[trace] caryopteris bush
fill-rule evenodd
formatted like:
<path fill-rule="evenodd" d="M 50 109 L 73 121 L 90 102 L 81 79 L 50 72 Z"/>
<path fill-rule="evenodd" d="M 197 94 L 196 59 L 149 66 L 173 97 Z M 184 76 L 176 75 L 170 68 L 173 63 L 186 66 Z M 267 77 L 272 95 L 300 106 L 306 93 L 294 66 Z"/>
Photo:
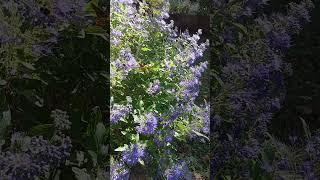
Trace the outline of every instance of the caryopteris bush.
<path fill-rule="evenodd" d="M 168 3 L 158 7 L 153 15 L 144 13 L 148 7 L 145 3 L 139 1 L 139 8 L 131 1 L 111 1 L 111 61 L 110 65 L 111 73 L 111 112 L 110 116 L 111 130 L 111 148 L 116 152 L 112 152 L 112 179 L 124 179 L 138 172 L 133 171 L 138 165 L 148 167 L 143 174 L 153 177 L 171 179 L 192 178 L 184 158 L 178 151 L 183 145 L 178 146 L 181 142 L 186 144 L 190 138 L 204 139 L 209 132 L 209 104 L 202 100 L 203 105 L 197 105 L 195 101 L 199 95 L 200 77 L 207 68 L 208 62 L 199 61 L 210 42 L 198 43 L 201 33 L 200 29 L 198 34 L 190 35 L 186 32 L 180 34 L 174 29 L 173 24 L 166 24 L 164 20 L 168 17 Z"/>

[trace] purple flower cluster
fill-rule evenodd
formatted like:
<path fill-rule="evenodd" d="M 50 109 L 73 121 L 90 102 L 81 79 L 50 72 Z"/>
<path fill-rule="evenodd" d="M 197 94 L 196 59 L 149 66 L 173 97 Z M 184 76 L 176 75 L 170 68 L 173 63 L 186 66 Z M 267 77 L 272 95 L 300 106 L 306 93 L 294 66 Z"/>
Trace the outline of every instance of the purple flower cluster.
<path fill-rule="evenodd" d="M 167 180 L 177 180 L 190 179 L 190 175 L 188 176 L 188 171 L 189 171 L 186 163 L 182 161 L 179 161 L 170 168 L 166 170 L 165 175 Z"/>
<path fill-rule="evenodd" d="M 158 124 L 158 120 L 157 117 L 156 117 L 151 113 L 147 113 L 144 118 L 145 119 L 141 120 L 139 126 L 136 127 L 137 132 L 141 134 L 148 135 L 153 134 L 156 129 Z"/>
<path fill-rule="evenodd" d="M 308 140 L 306 145 L 306 149 L 305 149 L 307 153 L 308 153 L 312 160 L 313 159 L 315 161 L 320 161 L 320 135 L 319 133 L 315 135 L 313 135 L 313 137 Z"/>
<path fill-rule="evenodd" d="M 159 147 L 166 147 L 167 145 L 167 143 L 171 143 L 173 139 L 175 131 L 170 129 L 165 129 L 163 130 L 158 130 L 155 134 L 154 140 L 155 144 Z"/>
<path fill-rule="evenodd" d="M 160 90 L 160 81 L 158 80 L 153 81 L 152 84 L 151 82 L 147 91 L 150 95 L 153 95 L 159 92 Z"/>
<path fill-rule="evenodd" d="M 139 67 L 137 62 L 135 58 L 131 52 L 130 50 L 121 49 L 119 53 L 119 58 L 114 61 L 111 62 L 111 66 L 115 66 L 117 68 L 118 74 L 120 71 L 121 75 L 121 79 L 125 79 L 125 78 L 129 73 L 132 69 Z M 111 77 L 112 79 L 115 75 L 112 69 L 111 70 Z"/>
<path fill-rule="evenodd" d="M 126 163 L 127 165 L 132 166 L 136 165 L 138 163 L 139 159 L 143 159 L 146 155 L 145 148 L 140 146 L 139 144 L 132 144 L 128 149 L 122 152 L 122 161 Z"/>
<path fill-rule="evenodd" d="M 241 48 L 246 49 L 244 54 L 231 52 L 226 48 L 221 50 L 220 59 L 224 62 L 222 70 L 221 80 L 223 81 L 223 94 L 216 99 L 212 99 L 213 106 L 216 110 L 211 121 L 212 132 L 218 137 L 213 139 L 213 142 L 216 146 L 211 162 L 212 176 L 216 176 L 217 172 L 225 170 L 230 167 L 239 169 L 235 176 L 250 178 L 249 163 L 252 159 L 257 159 L 261 151 L 261 144 L 265 142 L 268 131 L 268 125 L 274 113 L 278 111 L 284 98 L 285 91 L 284 82 L 285 64 L 281 58 L 284 54 L 291 44 L 291 36 L 298 32 L 303 24 L 309 20 L 308 13 L 311 6 L 304 2 L 298 4 L 292 3 L 289 7 L 287 15 L 279 14 L 273 14 L 267 17 L 265 15 L 255 20 L 256 25 L 264 35 L 258 38 L 244 40 L 241 44 Z M 259 8 L 264 5 L 267 1 L 244 1 L 246 6 L 250 9 Z M 235 17 L 231 20 L 240 23 L 248 30 L 256 31 L 244 22 L 241 12 L 242 19 Z M 238 159 L 241 166 L 235 167 L 235 159 Z M 236 43 L 234 37 L 228 39 L 233 39 L 230 43 Z M 246 13 L 246 16 L 251 16 L 253 13 Z M 221 36 L 227 36 L 222 30 Z M 229 13 L 225 9 L 222 13 Z M 236 27 L 231 29 L 236 32 Z M 302 18 L 305 21 L 298 21 Z M 223 104 L 219 103 L 224 100 Z"/>
<path fill-rule="evenodd" d="M 303 162 L 300 166 L 299 164 L 298 171 L 298 173 L 305 179 L 310 180 L 314 180 L 318 179 L 312 170 L 312 163 L 308 161 L 305 161 L 307 162 Z"/>
<path fill-rule="evenodd" d="M 75 17 L 79 14 L 76 13 L 82 13 L 84 6 L 86 2 L 85 0 L 55 0 L 51 3 L 53 3 L 53 15 L 57 20 L 62 21 L 67 21 L 71 19 L 77 18 L 81 18 L 78 16 L 79 17 Z"/>
<path fill-rule="evenodd" d="M 0 153 L 0 177 L 4 179 L 33 179 L 43 177 L 48 177 L 49 173 L 53 168 L 57 168 L 64 164 L 64 163 L 70 154 L 71 148 L 71 141 L 69 137 L 60 138 L 59 141 L 54 144 L 51 143 L 47 140 L 43 139 L 43 137 L 36 137 L 20 139 L 23 138 L 19 135 L 15 135 L 21 137 L 19 138 L 22 143 L 26 143 L 27 147 L 24 147 L 20 150 L 16 150 L 12 149 Z M 17 137 L 15 137 L 13 142 L 17 143 Z"/>
<path fill-rule="evenodd" d="M 14 37 L 11 36 L 9 32 L 9 29 L 4 25 L 6 24 L 1 24 L 0 27 L 0 45 L 2 45 L 14 42 L 18 42 L 18 38 Z"/>
<path fill-rule="evenodd" d="M 278 50 L 282 52 L 286 51 L 291 45 L 291 36 L 298 32 L 302 29 L 302 25 L 310 21 L 309 10 L 312 6 L 312 3 L 308 1 L 304 2 L 299 3 L 301 4 L 291 3 L 289 5 L 288 13 L 286 16 L 281 14 L 273 14 L 268 17 L 264 16 L 263 18 L 258 18 L 257 21 L 266 35 L 266 40 L 270 47 L 274 49 L 274 50 Z"/>
<path fill-rule="evenodd" d="M 111 179 L 114 180 L 128 180 L 129 178 L 129 171 L 122 162 L 116 162 L 111 165 Z M 110 178 L 108 173 L 107 178 Z"/>
<path fill-rule="evenodd" d="M 52 111 L 52 117 L 54 118 L 54 122 L 56 133 L 50 141 L 45 139 L 41 136 L 37 137 L 30 137 L 26 136 L 22 133 L 17 132 L 12 134 L 10 147 L 5 151 L 0 152 L 0 177 L 4 179 L 29 179 L 42 178 L 47 177 L 52 169 L 57 168 L 64 165 L 71 152 L 72 144 L 70 137 L 67 136 L 62 133 L 62 130 L 66 130 L 70 128 L 71 123 L 68 119 L 69 117 L 65 112 L 57 109 L 57 110 Z"/>
<path fill-rule="evenodd" d="M 187 101 L 189 100 L 193 101 L 198 95 L 199 94 L 200 82 L 196 77 L 190 77 L 192 78 L 181 81 L 179 85 L 180 85 L 183 90 L 181 95 L 183 100 Z"/>
<path fill-rule="evenodd" d="M 126 105 L 122 105 L 114 104 L 111 110 L 110 117 L 110 122 L 114 124 L 116 124 L 120 119 L 124 118 L 129 114 L 131 110 L 130 106 Z"/>
<path fill-rule="evenodd" d="M 41 4 L 37 1 L 33 0 L 16 1 L 18 0 L 6 0 L 0 3 L 1 11 L 7 12 L 9 13 L 2 13 L 1 22 L 4 26 L 1 26 L 1 32 L 5 32 L 9 31 L 11 32 L 0 36 L 0 43 L 13 44 L 17 45 L 31 55 L 35 57 L 52 53 L 52 49 L 58 41 L 59 36 L 59 32 L 64 30 L 74 24 L 77 24 L 79 28 L 85 27 L 88 23 L 83 15 L 85 2 L 84 0 L 79 0 L 73 1 L 69 0 L 65 1 L 61 0 L 56 0 Z M 10 30 L 6 28 L 10 26 Z"/>
<path fill-rule="evenodd" d="M 137 67 L 137 63 L 134 57 L 131 53 L 130 51 L 125 50 L 121 50 L 120 53 L 120 58 L 123 58 L 124 61 L 122 65 L 124 66 L 120 67 L 125 71 L 127 72 L 136 67 Z"/>
<path fill-rule="evenodd" d="M 119 45 L 121 36 L 122 36 L 122 32 L 121 31 L 116 29 L 112 29 L 110 35 L 111 33 L 110 38 L 111 44 L 118 45 Z"/>

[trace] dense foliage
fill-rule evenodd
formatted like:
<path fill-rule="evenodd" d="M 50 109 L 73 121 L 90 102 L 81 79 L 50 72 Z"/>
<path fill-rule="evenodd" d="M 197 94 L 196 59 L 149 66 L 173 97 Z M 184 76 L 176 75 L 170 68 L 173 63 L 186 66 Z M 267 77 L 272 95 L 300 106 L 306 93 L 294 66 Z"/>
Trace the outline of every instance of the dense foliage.
<path fill-rule="evenodd" d="M 108 94 L 108 79 L 109 69 L 107 57 L 109 57 L 108 24 L 96 23 L 98 19 L 97 15 L 93 9 L 92 4 L 102 8 L 107 5 L 99 2 L 73 1 L 56 0 L 52 1 L 17 0 L 6 0 L 0 2 L 0 12 L 1 30 L 0 34 L 1 70 L 0 74 L 1 118 L 1 138 L 0 179 L 33 179 L 37 178 L 44 179 L 59 177 L 63 179 L 69 179 L 84 173 L 83 167 L 87 167 L 91 177 L 101 176 L 108 163 L 107 146 L 108 138 L 103 116 L 107 113 L 109 101 Z M 106 21 L 108 16 L 102 16 Z"/>
<path fill-rule="evenodd" d="M 286 80 L 294 71 L 287 59 L 296 37 L 311 20 L 311 14 L 317 2 L 306 0 L 290 3 L 278 9 L 271 8 L 269 0 L 113 0 L 109 2 L 101 0 L 2 0 L 0 6 L 0 179 L 24 179 L 102 179 L 167 179 L 171 180 L 190 179 L 318 179 L 320 175 L 320 133 L 317 128 L 309 127 L 304 119 L 300 118 L 305 138 L 290 137 L 279 140 L 279 129 L 275 130 L 276 124 L 270 125 L 283 106 L 287 93 Z M 174 26 L 192 22 L 178 17 L 180 13 L 196 19 L 210 16 L 210 25 L 195 23 L 210 28 L 210 33 L 200 29 L 194 34 Z M 170 21 L 170 13 L 174 15 L 176 22 Z M 189 27 L 193 30 L 199 27 Z"/>
<path fill-rule="evenodd" d="M 212 148 L 211 173 L 212 177 L 255 178 L 263 177 L 269 179 L 277 178 L 284 179 L 291 177 L 315 178 L 317 173 L 317 160 L 312 157 L 315 152 L 314 148 L 310 151 L 307 144 L 306 150 L 300 149 L 298 151 L 275 140 L 269 133 L 269 124 L 275 113 L 279 111 L 284 100 L 286 92 L 284 78 L 291 74 L 290 64 L 283 61 L 283 57 L 292 44 L 292 37 L 300 31 L 305 23 L 310 21 L 309 11 L 313 8 L 313 3 L 309 1 L 302 1 L 298 3 L 290 3 L 285 12 L 264 13 L 263 8 L 267 5 L 267 1 L 232 1 L 228 2 L 214 1 L 212 15 L 212 51 L 216 58 L 211 62 L 216 66 L 211 66 L 218 79 L 216 84 L 213 88 L 212 105 L 213 115 L 211 121 L 211 140 Z M 298 157 L 293 153 L 299 153 Z"/>
<path fill-rule="evenodd" d="M 179 153 L 179 148 L 191 138 L 204 137 L 209 138 L 204 135 L 209 133 L 209 104 L 203 101 L 204 105 L 197 105 L 195 101 L 199 94 L 200 78 L 207 67 L 207 62 L 199 62 L 198 60 L 203 54 L 209 42 L 198 44 L 202 30 L 191 36 L 187 32 L 180 34 L 173 29 L 173 24 L 166 24 L 163 18 L 168 18 L 167 5 L 165 4 L 154 10 L 153 16 L 143 13 L 148 6 L 141 2 L 138 9 L 131 1 L 112 1 L 111 6 L 111 112 L 111 148 L 118 152 L 113 155 L 114 160 L 111 175 L 113 179 L 123 179 L 137 164 L 148 166 L 148 170 L 144 173 L 140 172 L 135 174 L 149 174 L 149 176 L 170 179 L 191 178 L 186 167 L 184 155 Z"/>

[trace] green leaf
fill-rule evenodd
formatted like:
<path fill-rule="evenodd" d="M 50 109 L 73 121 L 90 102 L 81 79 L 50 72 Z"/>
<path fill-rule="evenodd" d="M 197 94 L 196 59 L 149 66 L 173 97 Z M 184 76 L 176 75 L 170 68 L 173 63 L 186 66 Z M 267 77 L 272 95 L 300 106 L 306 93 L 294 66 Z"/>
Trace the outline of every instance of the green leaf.
<path fill-rule="evenodd" d="M 34 104 L 38 106 L 39 107 L 43 107 L 44 100 L 42 100 L 44 99 L 38 96 L 36 94 L 35 97 L 37 100 Z"/>
<path fill-rule="evenodd" d="M 30 63 L 21 61 L 19 62 L 25 67 L 29 69 L 34 71 L 35 70 L 37 69 Z"/>
<path fill-rule="evenodd" d="M 106 133 L 106 129 L 103 123 L 101 122 L 96 125 L 95 137 L 97 138 L 99 144 L 100 143 L 101 143 L 103 138 Z"/>
<path fill-rule="evenodd" d="M 7 84 L 7 81 L 5 80 L 0 79 L 0 86 L 3 86 Z"/>
<path fill-rule="evenodd" d="M 90 13 L 90 11 L 92 15 L 95 15 L 94 11 L 92 7 L 92 3 L 93 4 L 97 6 L 98 4 L 98 0 L 91 0 L 90 2 L 86 4 L 84 8 L 85 12 Z"/>
<path fill-rule="evenodd" d="M 144 47 L 140 49 L 145 52 L 147 51 L 151 51 L 151 49 Z"/>
<path fill-rule="evenodd" d="M 141 99 L 139 102 L 139 106 L 142 107 L 143 107 L 144 103 Z"/>
<path fill-rule="evenodd" d="M 145 164 L 143 160 L 139 158 L 138 160 L 140 164 L 144 166 Z"/>
<path fill-rule="evenodd" d="M 77 37 L 84 39 L 85 37 L 85 31 L 83 30 L 81 30 L 78 35 Z"/>
<path fill-rule="evenodd" d="M 240 29 L 244 34 L 248 34 L 247 28 L 241 24 L 237 23 L 232 23 L 232 24 Z"/>
<path fill-rule="evenodd" d="M 76 167 L 72 167 L 72 171 L 73 171 L 77 180 L 90 180 L 92 179 L 88 173 L 87 174 L 86 169 L 80 169 Z"/>
<path fill-rule="evenodd" d="M 3 112 L 3 117 L 2 115 L 3 122 L 7 125 L 9 125 L 11 122 L 11 113 L 10 109 L 8 110 Z"/>
<path fill-rule="evenodd" d="M 60 178 L 61 170 L 57 170 L 56 174 L 55 172 L 54 180 L 59 180 Z"/>
<path fill-rule="evenodd" d="M 126 146 L 122 146 L 124 147 L 119 147 L 114 150 L 114 151 L 119 152 L 125 151 L 127 149 Z"/>
<path fill-rule="evenodd" d="M 90 155 L 93 162 L 93 165 L 96 166 L 97 165 L 97 161 L 98 157 L 96 153 L 90 150 L 88 150 L 89 155 Z"/>
<path fill-rule="evenodd" d="M 300 121 L 301 120 L 303 127 L 305 133 L 307 138 L 310 139 L 311 137 L 311 132 L 309 128 L 309 127 L 305 121 L 302 117 L 299 117 Z"/>
<path fill-rule="evenodd" d="M 76 153 L 76 159 L 78 163 L 78 164 L 80 167 L 83 163 L 85 159 L 84 154 L 84 152 L 82 151 L 80 151 Z"/>
<path fill-rule="evenodd" d="M 3 138 L 4 135 L 7 127 L 11 124 L 11 113 L 10 108 L 9 110 L 2 112 L 2 117 L 0 119 L 0 148 L 5 142 Z"/>
<path fill-rule="evenodd" d="M 94 35 L 99 36 L 108 41 L 110 40 L 106 37 L 107 33 L 106 30 L 103 29 L 103 28 L 95 26 L 90 26 L 84 31 L 88 34 L 90 34 Z"/>
<path fill-rule="evenodd" d="M 217 80 L 220 85 L 220 86 L 224 86 L 224 83 L 220 77 L 214 72 L 212 72 L 211 75 Z"/>
<path fill-rule="evenodd" d="M 203 137 L 209 141 L 210 141 L 210 138 L 199 132 L 192 130 L 192 132 L 193 132 L 197 135 L 201 137 Z"/>
<path fill-rule="evenodd" d="M 101 72 L 100 75 L 106 79 L 108 79 L 109 81 L 110 78 L 108 74 L 106 73 Z"/>

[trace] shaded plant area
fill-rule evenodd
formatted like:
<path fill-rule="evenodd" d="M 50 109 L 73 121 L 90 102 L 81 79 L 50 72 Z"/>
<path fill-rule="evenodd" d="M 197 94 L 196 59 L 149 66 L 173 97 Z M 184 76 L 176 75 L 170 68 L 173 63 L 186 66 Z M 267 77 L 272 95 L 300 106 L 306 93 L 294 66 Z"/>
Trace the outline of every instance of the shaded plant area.
<path fill-rule="evenodd" d="M 282 108 L 273 120 L 272 122 L 271 131 L 279 138 L 287 142 L 290 142 L 289 137 L 303 138 L 305 134 L 301 120 L 304 119 L 309 126 L 311 131 L 317 131 L 320 127 L 320 70 L 319 72 L 320 64 L 319 58 L 320 46 L 320 7 L 318 3 L 311 15 L 311 23 L 306 25 L 301 33 L 294 38 L 292 43 L 293 45 L 285 57 L 286 61 L 290 62 L 292 66 L 292 75 L 286 79 L 287 94 Z M 281 1 L 273 2 L 274 3 L 278 3 Z"/>
<path fill-rule="evenodd" d="M 275 116 L 282 108 L 287 89 L 285 81 L 290 73 L 290 67 L 287 61 L 286 56 L 293 40 L 310 20 L 308 12 L 313 11 L 313 3 L 309 1 L 301 1 L 294 3 L 274 4 L 268 1 L 258 1 L 245 0 L 241 1 L 213 1 L 215 9 L 212 14 L 212 36 L 211 41 L 213 57 L 211 63 L 211 67 L 216 72 L 214 77 L 216 81 L 212 89 L 213 94 L 211 100 L 212 105 L 211 116 L 211 144 L 213 148 L 211 162 L 211 176 L 216 178 L 237 179 L 278 179 L 303 178 L 312 179 L 319 176 L 319 167 L 317 162 L 318 146 L 318 136 L 310 132 L 306 123 L 302 125 L 307 136 L 298 144 L 284 144 L 281 138 L 273 137 L 272 133 L 277 127 L 270 127 L 270 123 L 274 122 Z"/>
<path fill-rule="evenodd" d="M 0 69 L 0 136 L 0 179 L 77 179 L 81 176 L 101 177 L 109 164 L 107 143 L 109 139 L 108 132 L 108 125 L 105 121 L 105 117 L 109 114 L 109 64 L 108 60 L 109 54 L 109 45 L 107 40 L 108 32 L 108 14 L 104 12 L 106 7 L 106 2 L 98 1 L 63 1 L 8 1 L 0 1 Z M 93 170 L 90 175 L 83 175 L 81 170 L 84 166 Z"/>
<path fill-rule="evenodd" d="M 95 132 L 96 126 L 108 113 L 108 108 L 109 100 L 107 97 L 109 91 L 107 75 L 108 75 L 108 61 L 103 57 L 108 57 L 108 51 L 105 47 L 105 40 L 95 35 L 88 35 L 84 38 L 75 37 L 71 32 L 64 32 L 66 38 L 62 40 L 58 45 L 54 47 L 53 55 L 42 57 L 33 66 L 23 67 L 27 71 L 31 71 L 33 75 L 37 75 L 38 79 L 26 79 L 12 78 L 6 85 L 3 90 L 3 99 L 7 100 L 4 107 L 8 107 L 11 111 L 12 127 L 7 129 L 7 133 L 24 132 L 29 136 L 43 136 L 46 138 L 51 138 L 54 132 L 54 123 L 50 115 L 52 110 L 56 109 L 60 109 L 68 112 L 69 119 L 72 124 L 68 134 L 72 140 L 72 156 L 75 156 L 75 152 L 81 151 L 85 152 L 89 150 L 96 153 L 100 145 L 96 140 Z M 74 176 L 72 170 L 72 165 L 61 166 L 62 173 L 60 178 L 72 179 Z M 108 159 L 100 158 L 98 160 L 104 163 Z M 88 162 L 89 167 L 91 162 Z M 6 145 L 2 147 L 5 149 Z"/>
<path fill-rule="evenodd" d="M 107 61 L 94 51 L 103 52 L 107 55 L 106 51 L 102 45 L 105 41 L 92 35 L 90 35 L 84 39 L 70 36 L 70 39 L 64 39 L 61 43 L 62 46 L 56 46 L 54 51 L 55 55 L 42 57 L 33 67 L 37 74 L 41 80 L 11 78 L 13 79 L 7 83 L 6 89 L 14 91 L 7 91 L 6 99 L 12 112 L 12 118 L 18 120 L 13 122 L 20 126 L 15 128 L 22 130 L 26 130 L 35 125 L 41 123 L 48 123 L 48 121 L 44 121 L 51 110 L 57 108 L 68 110 L 68 111 L 89 113 L 95 106 L 104 107 L 107 103 L 107 98 L 102 98 L 107 94 L 106 81 L 106 77 L 104 77 L 108 71 L 104 68 L 107 67 Z M 79 118 L 82 116 L 78 114 Z M 102 47 L 103 49 L 98 49 Z"/>

